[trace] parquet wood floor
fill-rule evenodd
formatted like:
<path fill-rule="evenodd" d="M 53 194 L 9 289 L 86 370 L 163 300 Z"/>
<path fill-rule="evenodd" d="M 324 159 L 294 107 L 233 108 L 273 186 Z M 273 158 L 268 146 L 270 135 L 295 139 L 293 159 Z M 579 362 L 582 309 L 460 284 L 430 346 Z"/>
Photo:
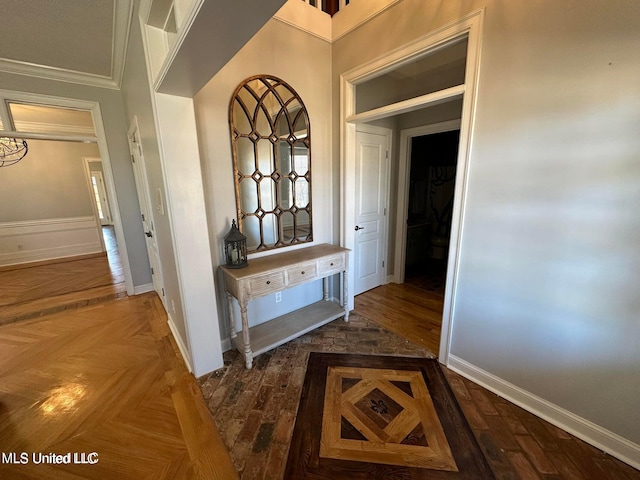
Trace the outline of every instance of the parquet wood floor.
<path fill-rule="evenodd" d="M 166 315 L 155 292 L 58 313 L 37 319 L 0 326 L 0 450 L 3 454 L 27 452 L 29 459 L 27 464 L 0 463 L 0 478 L 23 479 L 193 479 L 233 480 L 237 475 L 210 416 L 195 379 L 186 369 L 168 328 Z M 64 455 L 69 452 L 98 453 L 98 464 L 33 464 L 32 453 L 53 453 Z"/>
<path fill-rule="evenodd" d="M 3 269 L 0 273 L 0 283 L 3 287 L 0 299 L 0 325 L 82 306 L 125 296 L 126 292 L 123 272 L 112 227 L 105 227 L 103 231 L 107 250 L 106 255 L 88 256 L 53 262 L 41 262 L 31 265 L 24 265 L 14 269 Z"/>

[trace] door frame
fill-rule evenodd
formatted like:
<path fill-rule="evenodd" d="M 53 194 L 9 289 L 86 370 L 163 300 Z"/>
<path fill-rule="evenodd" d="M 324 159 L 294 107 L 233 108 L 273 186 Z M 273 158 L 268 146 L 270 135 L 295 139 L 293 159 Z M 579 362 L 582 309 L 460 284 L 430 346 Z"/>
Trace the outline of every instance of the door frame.
<path fill-rule="evenodd" d="M 393 130 L 389 128 L 376 126 L 362 123 L 356 126 L 356 132 L 373 134 L 386 137 L 386 147 L 387 151 L 386 166 L 386 181 L 383 188 L 385 193 L 385 212 L 383 224 L 381 225 L 382 239 L 382 258 L 383 262 L 382 271 L 382 281 L 381 285 L 388 283 L 387 273 L 388 269 L 389 217 L 389 210 L 391 183 L 390 179 L 391 175 L 391 160 L 393 157 Z M 354 281 L 353 288 L 349 290 L 355 293 L 355 263 L 354 265 L 353 275 L 349 275 Z M 354 203 L 354 214 L 351 229 L 355 226 L 356 212 Z M 357 174 L 354 157 L 354 181 Z M 355 259 L 355 234 L 353 248 L 354 254 L 351 256 Z M 354 202 L 356 201 L 355 196 L 355 187 L 354 190 Z"/>
<path fill-rule="evenodd" d="M 89 163 L 96 162 L 102 163 L 101 158 L 97 157 L 83 157 L 83 161 L 85 174 L 88 184 L 89 191 L 92 196 L 92 203 L 94 211 L 94 215 L 97 219 L 97 223 L 102 229 L 102 225 L 99 217 L 97 205 L 94 199 L 93 194 L 93 187 L 91 178 L 92 174 Z M 103 185 L 105 192 L 108 214 L 110 225 L 113 224 L 113 218 L 111 214 L 111 206 L 109 203 L 108 193 L 106 191 L 106 182 L 104 176 L 102 172 L 94 172 L 100 174 L 103 180 Z"/>
<path fill-rule="evenodd" d="M 461 121 L 459 119 L 448 121 L 435 123 L 402 130 L 400 132 L 400 146 L 398 168 L 398 186 L 397 195 L 398 199 L 396 215 L 394 269 L 393 281 L 399 284 L 404 283 L 405 277 L 406 250 L 409 191 L 411 167 L 411 142 L 413 138 L 423 136 L 457 130 L 460 129 Z"/>
<path fill-rule="evenodd" d="M 132 165 L 134 180 L 139 201 L 141 196 L 146 205 L 145 209 L 148 216 L 148 221 L 151 225 L 151 229 L 155 243 L 156 261 L 152 261 L 151 257 L 153 253 L 149 251 L 149 246 L 145 240 L 150 266 L 153 270 L 152 277 L 152 288 L 158 295 L 166 311 L 168 311 L 164 286 L 164 278 L 159 253 L 157 237 L 155 226 L 156 225 L 146 168 L 146 163 L 141 143 L 139 140 L 140 134 L 139 124 L 136 116 L 134 115 L 127 133 L 127 138 L 130 152 L 132 156 L 132 161 L 134 154 L 140 163 L 137 165 Z M 133 135 L 138 134 L 138 143 L 133 142 Z M 134 152 L 134 145 L 138 145 L 137 156 Z M 162 203 L 158 207 L 163 208 Z M 140 208 L 142 213 L 142 204 Z"/>
<path fill-rule="evenodd" d="M 97 190 L 100 197 L 100 207 L 103 211 L 103 215 L 104 217 L 100 219 L 102 226 L 106 226 L 111 225 L 112 220 L 111 219 L 110 208 L 108 198 L 104 184 L 104 176 L 102 172 L 98 171 L 90 171 L 90 177 L 92 181 L 92 188 L 93 186 L 93 179 L 94 177 L 100 181 L 96 185 Z M 103 218 L 106 223 L 102 224 Z"/>
<path fill-rule="evenodd" d="M 6 122 L 9 118 L 5 101 L 15 101 L 19 103 L 33 103 L 48 106 L 77 109 L 91 112 L 95 132 L 95 136 L 48 134 L 19 132 L 4 130 L 2 135 L 6 136 L 31 139 L 78 141 L 93 143 L 97 143 L 100 157 L 103 163 L 105 185 L 111 204 L 112 219 L 124 275 L 126 292 L 130 296 L 134 294 L 134 287 L 118 200 L 108 147 L 102 113 L 99 102 L 94 101 L 82 100 L 8 90 L 0 90 L 0 116 L 3 120 L 3 125 L 10 125 Z M 99 236 L 103 242 L 102 235 Z"/>
<path fill-rule="evenodd" d="M 484 7 L 467 15 L 382 56 L 340 75 L 340 158 L 341 180 L 340 190 L 341 214 L 341 245 L 347 248 L 354 248 L 354 231 L 349 227 L 354 218 L 355 133 L 357 124 L 406 113 L 452 100 L 462 98 L 463 103 L 461 118 L 458 169 L 454 195 L 455 201 L 453 206 L 451 236 L 445 291 L 439 359 L 441 363 L 448 365 L 452 330 L 454 322 L 456 289 L 460 255 L 459 249 L 463 232 L 466 196 L 476 100 L 476 93 L 478 86 L 484 16 Z M 427 53 L 447 46 L 465 36 L 468 38 L 467 58 L 464 84 L 452 87 L 416 98 L 381 107 L 367 112 L 356 113 L 355 89 L 357 85 L 407 64 Z M 354 309 L 353 280 L 350 274 L 349 288 L 348 309 Z M 353 268 L 353 255 L 350 255 L 350 268 Z"/>

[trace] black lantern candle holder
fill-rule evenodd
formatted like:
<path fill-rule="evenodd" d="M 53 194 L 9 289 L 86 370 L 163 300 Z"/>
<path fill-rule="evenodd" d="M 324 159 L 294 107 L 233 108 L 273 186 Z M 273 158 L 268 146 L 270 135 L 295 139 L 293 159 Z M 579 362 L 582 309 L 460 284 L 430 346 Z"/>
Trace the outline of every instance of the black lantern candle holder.
<path fill-rule="evenodd" d="M 233 220 L 230 230 L 224 238 L 224 242 L 226 265 L 229 268 L 242 268 L 248 266 L 247 257 L 247 237 L 242 234 L 237 227 L 235 220 Z"/>

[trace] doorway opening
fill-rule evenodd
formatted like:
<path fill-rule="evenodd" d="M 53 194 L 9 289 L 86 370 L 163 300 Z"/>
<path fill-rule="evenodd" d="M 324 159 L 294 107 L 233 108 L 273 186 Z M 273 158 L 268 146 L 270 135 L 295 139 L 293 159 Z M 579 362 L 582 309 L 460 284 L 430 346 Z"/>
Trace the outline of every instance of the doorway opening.
<path fill-rule="evenodd" d="M 354 228 L 356 213 L 355 184 L 359 174 L 356 159 L 357 142 L 356 137 L 357 125 L 365 123 L 384 122 L 395 116 L 405 116 L 406 122 L 395 121 L 396 132 L 419 125 L 434 123 L 414 118 L 415 113 L 429 107 L 437 108 L 460 102 L 459 115 L 444 118 L 459 119 L 459 151 L 449 237 L 447 270 L 441 319 L 439 360 L 447 366 L 454 319 L 454 308 L 465 197 L 466 181 L 474 119 L 475 95 L 478 79 L 483 11 L 478 10 L 446 26 L 374 60 L 341 74 L 341 141 L 342 149 L 341 166 L 342 178 L 341 201 L 341 244 L 352 250 L 357 248 Z M 397 262 L 398 254 L 405 256 L 405 241 L 398 244 L 396 235 L 395 255 L 391 255 L 392 248 L 387 249 L 387 261 L 393 262 L 394 280 L 404 276 L 404 261 Z M 349 309 L 354 307 L 354 280 L 349 276 Z M 405 213 L 397 207 L 396 232 L 405 230 L 401 220 Z M 396 196 L 399 204 L 403 202 L 400 184 Z M 399 171 L 398 178 L 402 179 L 405 172 Z M 383 90 L 389 95 L 379 95 Z"/>
<path fill-rule="evenodd" d="M 444 298 L 448 254 L 450 239 L 460 130 L 454 130 L 411 138 L 411 146 L 407 216 L 406 249 L 404 271 L 405 283 L 433 293 Z"/>

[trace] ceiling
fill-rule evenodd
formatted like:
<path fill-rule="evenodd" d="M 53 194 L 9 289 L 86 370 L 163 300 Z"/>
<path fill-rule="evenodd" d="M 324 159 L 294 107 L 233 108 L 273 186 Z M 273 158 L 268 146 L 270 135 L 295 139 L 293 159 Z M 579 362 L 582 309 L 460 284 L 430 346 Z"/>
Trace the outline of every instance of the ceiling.
<path fill-rule="evenodd" d="M 132 8 L 132 0 L 2 0 L 4 22 L 0 34 L 0 71 L 22 74 L 111 88 L 119 88 L 121 79 Z"/>

